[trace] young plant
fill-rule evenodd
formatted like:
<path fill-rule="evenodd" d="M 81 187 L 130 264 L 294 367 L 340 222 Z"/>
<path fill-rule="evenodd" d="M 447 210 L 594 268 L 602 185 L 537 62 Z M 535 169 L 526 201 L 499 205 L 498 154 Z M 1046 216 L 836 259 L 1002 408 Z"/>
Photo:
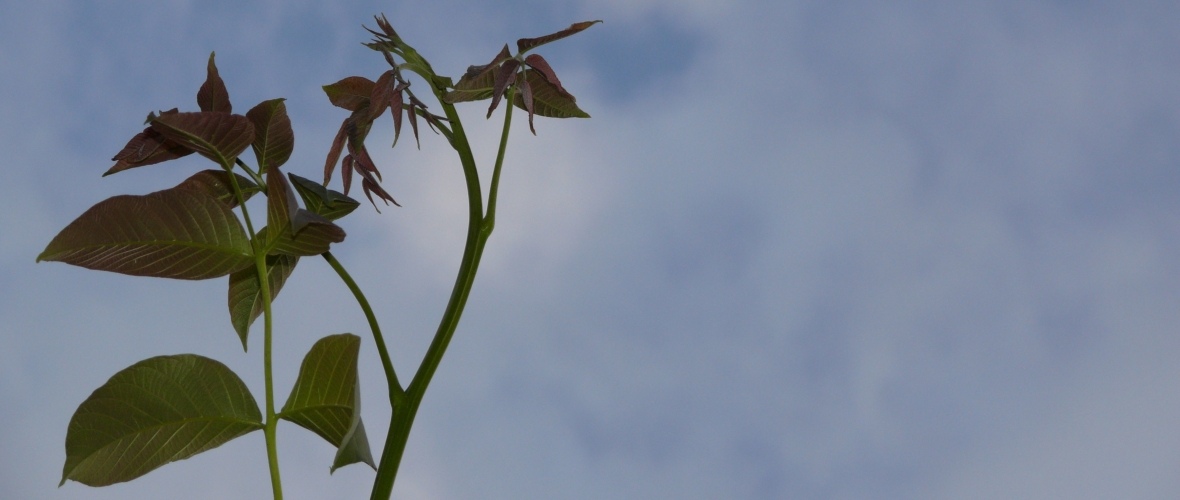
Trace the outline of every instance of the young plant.
<path fill-rule="evenodd" d="M 187 458 L 259 429 L 264 432 L 273 496 L 283 497 L 276 444 L 278 420 L 287 420 L 318 434 L 338 449 L 330 470 L 361 462 L 377 469 L 371 498 L 389 499 L 409 433 L 426 390 L 452 338 L 469 295 L 484 248 L 494 228 L 497 192 L 514 106 L 526 111 L 534 135 L 534 117 L 587 117 L 542 56 L 528 52 L 547 43 L 576 34 L 600 21 L 578 23 L 550 35 L 518 40 L 516 55 L 505 46 L 488 64 L 470 67 L 457 82 L 435 73 L 428 61 L 398 35 L 382 15 L 368 47 L 380 53 L 391 67 L 374 81 L 357 75 L 323 87 L 331 103 L 350 112 L 329 147 L 322 184 L 281 170 L 293 151 L 294 137 L 283 99 L 265 100 L 242 115 L 235 113 L 211 53 L 206 78 L 197 93 L 198 112 L 182 112 L 177 109 L 148 114 L 145 127 L 118 152 L 104 176 L 198 153 L 218 167 L 197 172 L 176 186 L 145 195 L 121 195 L 99 202 L 63 229 L 37 258 L 122 274 L 192 280 L 228 277 L 229 320 L 245 351 L 252 323 L 263 317 L 263 409 L 242 380 L 221 362 L 194 354 L 150 357 L 118 372 L 80 405 L 68 425 L 63 479 L 98 487 L 135 479 L 167 463 Z M 353 173 L 361 176 L 361 188 L 371 203 L 398 204 L 381 185 L 381 174 L 364 144 L 371 126 L 388 110 L 393 118 L 395 147 L 405 120 L 418 142 L 419 120 L 446 139 L 459 156 L 468 191 L 469 219 L 464 252 L 452 293 L 428 351 L 407 386 L 399 381 L 373 310 L 359 287 L 329 249 L 346 238 L 337 221 L 360 206 L 349 194 Z M 323 337 L 307 353 L 286 403 L 276 410 L 272 365 L 273 323 L 272 302 L 303 257 L 321 255 L 349 289 L 367 319 L 386 376 L 392 415 L 379 463 L 373 459 L 360 413 L 357 365 L 360 337 L 347 333 Z M 490 99 L 489 118 L 503 99 L 508 103 L 485 206 L 475 161 L 455 103 Z M 418 76 L 443 112 L 435 115 L 411 88 L 410 74 Z M 246 202 L 259 192 L 266 198 L 265 225 L 257 229 Z M 344 192 L 327 189 L 338 164 Z M 253 167 L 239 157 L 249 148 L 254 152 Z"/>

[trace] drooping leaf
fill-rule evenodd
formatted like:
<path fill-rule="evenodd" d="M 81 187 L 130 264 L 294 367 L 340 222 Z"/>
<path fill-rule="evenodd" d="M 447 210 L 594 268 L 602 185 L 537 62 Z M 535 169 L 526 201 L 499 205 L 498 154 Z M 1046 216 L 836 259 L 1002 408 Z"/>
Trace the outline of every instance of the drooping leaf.
<path fill-rule="evenodd" d="M 337 220 L 347 215 L 359 207 L 359 202 L 337 191 L 327 189 L 322 185 L 309 179 L 303 178 L 292 173 L 288 173 L 288 177 L 295 189 L 303 200 L 307 209 L 330 220 Z"/>
<path fill-rule="evenodd" d="M 103 486 L 135 479 L 162 465 L 187 458 L 263 427 L 260 410 L 245 384 L 226 366 L 214 360 L 191 354 L 148 358 L 115 374 L 80 405 L 70 421 L 66 439 L 66 457 L 61 484 L 70 479 L 92 486 Z"/>
<path fill-rule="evenodd" d="M 229 284 L 228 300 L 231 323 L 242 341 L 243 349 L 247 350 L 247 342 L 250 325 L 263 313 L 263 305 L 260 281 L 254 268 L 250 267 L 238 271 L 230 275 Z M 271 300 L 275 299 L 287 279 L 293 271 L 299 259 L 298 257 L 283 255 L 272 255 L 266 257 L 266 269 Z"/>
<path fill-rule="evenodd" d="M 393 70 L 387 70 L 378 79 L 375 83 L 371 94 L 369 98 L 369 114 L 367 118 L 370 122 L 376 120 L 392 102 L 392 97 L 398 87 Z"/>
<path fill-rule="evenodd" d="M 603 22 L 600 20 L 573 23 L 569 28 L 544 36 L 533 38 L 522 38 L 517 41 L 518 49 L 518 53 L 523 53 L 540 46 L 560 39 L 565 38 L 582 31 L 598 23 Z"/>
<path fill-rule="evenodd" d="M 501 63 L 512 58 L 506 43 L 502 49 L 489 64 L 477 66 L 470 66 L 467 71 L 454 86 L 453 90 L 446 93 L 443 99 L 450 103 L 454 103 L 487 99 L 492 97 L 498 71 Z"/>
<path fill-rule="evenodd" d="M 329 152 L 325 161 L 323 185 L 328 185 L 335 167 L 340 160 L 340 156 L 343 151 L 347 137 L 347 129 L 348 123 L 346 119 L 342 124 L 330 147 Z"/>
<path fill-rule="evenodd" d="M 536 134 L 534 123 L 534 103 L 532 90 L 527 78 L 520 80 L 517 86 L 519 90 L 524 109 L 528 112 L 528 119 L 530 130 L 535 136 Z"/>
<path fill-rule="evenodd" d="M 321 254 L 329 250 L 331 244 L 342 242 L 346 236 L 344 230 L 326 218 L 308 210 L 299 208 L 290 226 L 277 233 L 272 233 L 269 227 L 263 228 L 258 235 L 265 243 L 265 250 L 270 255 L 311 256 Z"/>
<path fill-rule="evenodd" d="M 167 139 L 149 126 L 130 140 L 111 160 L 117 163 L 102 175 L 106 176 L 128 169 L 159 163 L 192 154 L 193 150 L 175 142 Z M 178 110 L 174 109 L 161 114 L 176 114 Z M 149 115 L 149 121 L 156 119 L 154 113 Z"/>
<path fill-rule="evenodd" d="M 499 70 L 497 71 L 493 90 L 492 101 L 488 109 L 487 117 L 490 117 L 502 98 L 508 86 L 516 82 L 517 76 L 517 70 L 520 66 L 520 62 L 514 59 L 511 59 L 502 64 Z"/>
<path fill-rule="evenodd" d="M 589 114 L 579 108 L 573 96 L 561 91 L 544 76 L 537 71 L 530 70 L 523 73 L 531 89 L 533 101 L 533 112 L 537 115 L 558 118 L 590 118 Z M 521 93 L 517 93 L 513 102 L 519 108 L 527 110 Z"/>
<path fill-rule="evenodd" d="M 249 239 L 229 205 L 202 189 L 196 189 L 183 184 L 176 187 L 146 195 L 123 195 L 110 198 L 95 205 L 64 228 L 38 257 L 37 261 L 58 261 L 93 269 L 132 275 L 197 280 L 224 276 L 253 264 L 252 249 Z"/>
<path fill-rule="evenodd" d="M 214 61 L 215 53 L 211 53 L 208 61 L 207 70 L 207 78 L 200 88 L 197 95 L 197 100 L 200 110 L 207 112 L 221 112 L 228 113 L 232 112 L 232 106 L 230 102 L 228 92 L 224 83 L 219 74 Z"/>
<path fill-rule="evenodd" d="M 246 114 L 253 126 L 255 134 L 252 145 L 260 171 L 265 172 L 271 168 L 277 168 L 288 160 L 293 150 L 294 138 L 291 123 L 284 103 L 285 99 L 280 98 L 261 102 Z"/>
<path fill-rule="evenodd" d="M 197 173 L 191 176 L 176 187 L 183 188 L 198 189 L 204 191 L 231 208 L 235 208 L 239 204 L 229 179 L 230 174 L 223 170 L 215 170 L 209 169 Z M 235 173 L 236 179 L 245 199 L 248 200 L 263 189 L 250 179 Z"/>
<path fill-rule="evenodd" d="M 355 112 L 359 109 L 368 106 L 375 83 L 367 78 L 356 76 L 352 76 L 322 87 L 333 105 Z"/>
<path fill-rule="evenodd" d="M 294 388 L 278 417 L 297 424 L 317 434 L 338 448 L 331 470 L 353 463 L 363 462 L 375 468 L 368 442 L 360 416 L 360 394 L 357 376 L 357 360 L 361 338 L 351 334 L 339 334 L 326 337 L 316 342 L 304 359 Z"/>
<path fill-rule="evenodd" d="M 254 136 L 254 127 L 245 116 L 219 112 L 196 112 L 168 114 L 161 115 L 151 122 L 151 128 L 170 140 L 195 151 L 229 169 L 239 154 L 252 143 Z"/>

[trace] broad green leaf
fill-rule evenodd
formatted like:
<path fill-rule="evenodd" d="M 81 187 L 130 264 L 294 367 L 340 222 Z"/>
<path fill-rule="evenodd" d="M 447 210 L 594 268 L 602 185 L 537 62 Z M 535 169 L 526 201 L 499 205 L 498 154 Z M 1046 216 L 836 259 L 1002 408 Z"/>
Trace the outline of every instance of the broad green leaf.
<path fill-rule="evenodd" d="M 356 76 L 352 76 L 322 87 L 333 105 L 355 112 L 360 109 L 368 106 L 375 83 L 367 78 Z"/>
<path fill-rule="evenodd" d="M 569 28 L 547 35 L 539 37 L 519 39 L 517 42 L 519 53 L 523 53 L 540 46 L 557 40 L 565 38 L 582 31 L 598 23 L 603 22 L 600 20 L 573 23 Z"/>
<path fill-rule="evenodd" d="M 265 172 L 269 169 L 279 167 L 288 160 L 293 150 L 294 142 L 293 130 L 286 110 L 284 99 L 280 98 L 262 102 L 247 112 L 247 117 L 254 127 L 255 135 L 252 145 L 260 171 Z"/>
<path fill-rule="evenodd" d="M 88 397 L 78 408 L 69 423 L 66 440 L 66 457 L 61 484 L 73 480 L 91 486 L 103 486 L 135 479 L 167 463 L 187 458 L 263 427 L 258 405 L 246 386 L 228 367 L 214 360 L 191 354 L 148 358 L 118 372 Z"/>
<path fill-rule="evenodd" d="M 163 114 L 151 121 L 151 128 L 168 139 L 192 150 L 218 163 L 227 169 L 231 168 L 238 155 L 254 141 L 254 129 L 249 119 L 244 116 L 220 112 L 188 112 L 186 113 Z"/>
<path fill-rule="evenodd" d="M 316 342 L 303 361 L 294 387 L 279 416 L 316 433 L 338 448 L 331 470 L 353 463 L 364 462 L 375 469 L 368 442 L 360 416 L 360 394 L 357 376 L 357 360 L 361 338 L 351 334 L 339 334 L 326 337 Z"/>
<path fill-rule="evenodd" d="M 260 282 L 253 266 L 238 271 L 230 275 L 229 284 L 228 300 L 231 323 L 242 341 L 243 349 L 247 350 L 247 342 L 250 325 L 264 312 Z M 266 269 L 271 300 L 274 300 L 297 264 L 299 257 L 283 255 L 271 255 L 266 258 Z"/>
<path fill-rule="evenodd" d="M 590 118 L 589 114 L 579 108 L 573 96 L 565 93 L 539 72 L 534 70 L 524 71 L 524 76 L 531 90 L 533 102 L 533 111 L 536 115 L 559 118 Z M 517 92 L 514 103 L 517 107 L 527 110 L 522 94 Z"/>
<path fill-rule="evenodd" d="M 93 269 L 132 275 L 198 280 L 219 277 L 253 265 L 252 248 L 248 237 L 230 206 L 203 189 L 182 185 L 146 195 L 124 195 L 112 197 L 93 206 L 61 231 L 38 257 L 36 261 L 58 261 Z"/>
<path fill-rule="evenodd" d="M 446 93 L 444 99 L 450 103 L 454 103 L 487 99 L 492 97 L 499 67 L 504 61 L 512 58 L 508 46 L 504 45 L 502 49 L 489 64 L 478 66 L 470 66 L 467 71 L 454 86 L 453 90 Z"/>
<path fill-rule="evenodd" d="M 308 179 L 300 177 L 292 173 L 288 173 L 288 177 L 303 200 L 307 209 L 330 220 L 337 220 L 347 215 L 359 207 L 359 202 L 337 191 L 327 189 L 322 185 Z"/>
<path fill-rule="evenodd" d="M 232 106 L 230 102 L 228 92 L 224 83 L 219 74 L 214 61 L 215 57 L 215 53 L 211 53 L 207 65 L 207 78 L 200 88 L 197 94 L 197 100 L 199 108 L 203 111 L 208 112 L 221 112 L 228 113 L 232 112 Z"/>
<path fill-rule="evenodd" d="M 210 169 L 199 172 L 190 177 L 176 187 L 203 190 L 220 201 L 227 204 L 231 208 L 238 206 L 238 200 L 229 181 L 229 173 L 223 170 L 214 170 Z M 235 173 L 239 188 L 243 191 L 243 197 L 247 200 L 263 189 L 250 179 Z"/>

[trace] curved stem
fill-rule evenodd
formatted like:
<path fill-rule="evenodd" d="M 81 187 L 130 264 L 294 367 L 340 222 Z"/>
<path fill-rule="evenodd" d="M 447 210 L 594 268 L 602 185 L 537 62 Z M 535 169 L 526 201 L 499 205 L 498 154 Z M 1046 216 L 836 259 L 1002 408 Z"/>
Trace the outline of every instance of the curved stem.
<path fill-rule="evenodd" d="M 404 391 L 398 380 L 378 323 L 372 309 L 362 291 L 339 261 L 335 257 L 330 251 L 322 254 L 324 258 L 337 273 L 351 291 L 364 313 L 368 322 L 388 381 L 391 400 L 396 397 L 400 397 Z"/>

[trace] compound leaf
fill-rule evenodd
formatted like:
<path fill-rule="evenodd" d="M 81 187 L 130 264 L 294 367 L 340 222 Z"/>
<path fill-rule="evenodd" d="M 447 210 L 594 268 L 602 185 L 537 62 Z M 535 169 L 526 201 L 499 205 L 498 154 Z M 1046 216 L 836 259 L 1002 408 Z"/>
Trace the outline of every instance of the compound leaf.
<path fill-rule="evenodd" d="M 118 372 L 88 397 L 78 408 L 69 422 L 66 440 L 66 457 L 61 484 L 69 479 L 91 486 L 103 486 L 135 479 L 167 463 L 187 458 L 263 427 L 260 410 L 245 384 L 226 366 L 214 360 L 191 354 L 148 358 Z"/>

